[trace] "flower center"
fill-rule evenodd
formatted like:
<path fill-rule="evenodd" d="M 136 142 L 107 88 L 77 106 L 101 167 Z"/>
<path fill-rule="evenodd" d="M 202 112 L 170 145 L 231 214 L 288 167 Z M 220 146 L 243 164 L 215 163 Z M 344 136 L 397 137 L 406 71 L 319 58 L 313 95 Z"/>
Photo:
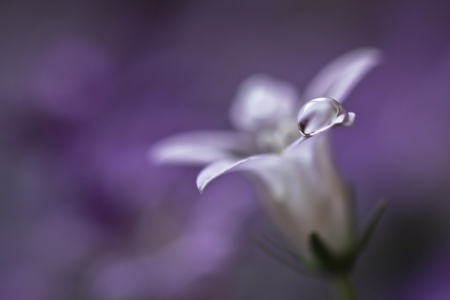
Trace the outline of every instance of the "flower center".
<path fill-rule="evenodd" d="M 297 139 L 298 139 L 300 135 L 296 126 L 294 118 L 289 120 L 285 120 L 279 123 L 273 127 L 264 129 L 257 133 L 256 138 L 258 146 L 262 152 L 276 152 L 280 153 L 289 145 Z"/>

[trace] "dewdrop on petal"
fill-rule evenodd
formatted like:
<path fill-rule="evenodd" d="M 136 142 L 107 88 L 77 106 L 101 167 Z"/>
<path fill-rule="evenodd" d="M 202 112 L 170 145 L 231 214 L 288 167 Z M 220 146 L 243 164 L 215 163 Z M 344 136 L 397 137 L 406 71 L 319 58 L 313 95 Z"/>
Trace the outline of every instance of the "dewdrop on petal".
<path fill-rule="evenodd" d="M 337 126 L 350 126 L 354 124 L 355 114 L 347 112 L 341 104 L 332 98 L 321 97 L 309 101 L 302 106 L 297 116 L 297 123 L 301 136 L 284 150 L 288 152 L 297 147 L 301 143 L 315 135 Z"/>
<path fill-rule="evenodd" d="M 354 123 L 355 113 L 348 113 L 340 103 L 333 99 L 323 97 L 311 100 L 304 104 L 300 110 L 297 117 L 297 122 L 300 133 L 305 137 L 310 137 L 333 127 L 342 125 L 345 126 L 350 126 Z"/>

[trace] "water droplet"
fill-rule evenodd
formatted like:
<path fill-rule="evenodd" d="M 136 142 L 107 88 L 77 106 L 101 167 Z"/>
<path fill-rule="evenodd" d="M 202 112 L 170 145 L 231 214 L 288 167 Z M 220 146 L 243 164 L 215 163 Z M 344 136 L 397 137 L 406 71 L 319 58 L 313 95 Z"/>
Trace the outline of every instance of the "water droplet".
<path fill-rule="evenodd" d="M 300 110 L 297 118 L 299 130 L 302 134 L 306 136 L 310 136 L 319 131 L 333 125 L 336 119 L 340 115 L 341 109 L 341 105 L 336 101 L 330 98 L 317 98 L 307 102 Z"/>

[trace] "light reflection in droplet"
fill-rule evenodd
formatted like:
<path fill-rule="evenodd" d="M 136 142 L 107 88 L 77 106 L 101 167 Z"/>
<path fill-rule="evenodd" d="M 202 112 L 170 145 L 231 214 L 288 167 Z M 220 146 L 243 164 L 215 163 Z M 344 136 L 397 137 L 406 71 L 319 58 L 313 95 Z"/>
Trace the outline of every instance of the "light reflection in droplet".
<path fill-rule="evenodd" d="M 298 123 L 299 129 L 302 134 L 307 136 L 313 134 L 334 124 L 334 123 L 339 115 L 341 109 L 339 103 L 334 100 L 330 98 L 317 98 L 306 103 L 300 110 L 298 116 Z"/>

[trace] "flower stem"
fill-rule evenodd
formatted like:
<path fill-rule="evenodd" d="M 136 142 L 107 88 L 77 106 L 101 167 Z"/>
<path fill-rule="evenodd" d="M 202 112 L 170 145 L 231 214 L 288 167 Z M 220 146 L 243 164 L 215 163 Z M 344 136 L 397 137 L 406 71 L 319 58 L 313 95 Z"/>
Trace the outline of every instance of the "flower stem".
<path fill-rule="evenodd" d="M 345 273 L 343 274 L 339 274 L 335 279 L 335 284 L 339 299 L 340 300 L 356 300 L 356 297 L 355 292 L 353 288 L 349 274 Z"/>

